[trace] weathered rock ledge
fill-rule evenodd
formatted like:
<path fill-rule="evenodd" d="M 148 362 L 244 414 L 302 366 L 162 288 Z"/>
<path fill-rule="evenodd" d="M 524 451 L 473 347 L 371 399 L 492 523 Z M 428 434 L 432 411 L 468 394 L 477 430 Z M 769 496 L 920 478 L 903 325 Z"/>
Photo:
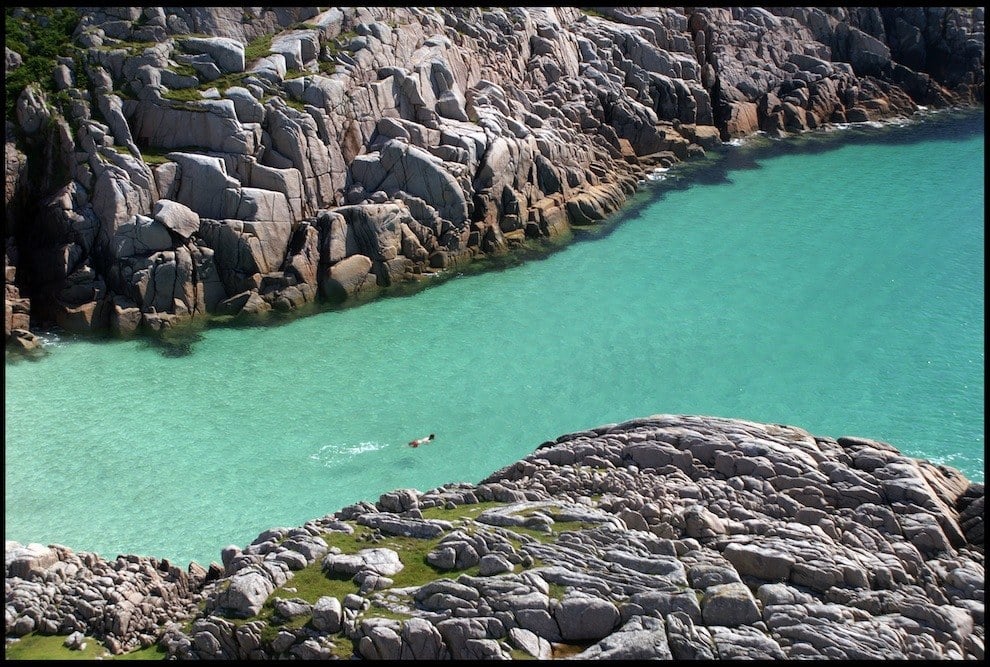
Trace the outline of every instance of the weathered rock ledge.
<path fill-rule="evenodd" d="M 38 347 L 30 328 L 60 327 L 68 331 L 160 335 L 196 320 L 307 312 L 319 303 L 353 302 L 528 243 L 566 238 L 574 226 L 594 225 L 619 208 L 649 170 L 693 158 L 729 139 L 761 131 L 778 137 L 839 123 L 908 116 L 923 106 L 981 105 L 984 87 L 984 8 L 800 8 L 422 8 L 82 7 L 63 54 L 43 65 L 31 60 L 54 20 L 50 8 L 11 10 L 7 25 L 41 30 L 36 38 L 8 32 L 5 68 L 8 78 L 43 66 L 52 76 L 23 85 L 5 124 L 5 339 L 12 350 Z"/>
<path fill-rule="evenodd" d="M 708 417 L 659 415 L 559 437 L 477 484 L 451 484 L 425 492 L 405 488 L 382 495 L 376 503 L 361 502 L 295 528 L 271 528 L 245 548 L 225 547 L 221 565 L 184 571 L 154 559 L 120 556 L 114 561 L 56 546 L 5 544 L 6 633 L 8 638 L 35 632 L 97 637 L 116 653 L 157 642 L 171 657 L 184 659 L 349 658 L 383 659 L 626 658 L 983 659 L 984 651 L 983 484 L 970 483 L 956 470 L 903 456 L 888 444 L 865 439 L 817 437 L 795 427 Z"/>

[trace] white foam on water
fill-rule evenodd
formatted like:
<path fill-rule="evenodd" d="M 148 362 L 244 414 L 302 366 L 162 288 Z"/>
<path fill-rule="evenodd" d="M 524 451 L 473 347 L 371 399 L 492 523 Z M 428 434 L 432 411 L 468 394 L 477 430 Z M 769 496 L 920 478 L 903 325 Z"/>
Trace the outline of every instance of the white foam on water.
<path fill-rule="evenodd" d="M 525 456 L 547 438 L 658 411 L 734 416 L 798 426 L 820 435 L 862 434 L 929 457 L 961 452 L 957 461 L 975 482 L 983 479 L 982 284 L 965 283 L 983 248 L 983 136 L 959 142 L 853 143 L 839 150 L 767 158 L 759 170 L 732 171 L 732 184 L 667 192 L 603 238 L 500 273 L 454 281 L 407 299 L 383 299 L 362 307 L 295 320 L 277 330 L 231 329 L 208 330 L 190 357 L 171 358 L 139 343 L 89 345 L 60 330 L 65 347 L 80 346 L 77 354 L 55 354 L 38 364 L 9 364 L 6 375 L 6 536 L 106 553 L 139 553 L 203 563 L 216 559 L 220 544 L 246 544 L 271 525 L 300 525 L 314 516 L 399 487 L 432 488 L 451 481 L 477 479 Z M 801 187 L 828 201 L 838 201 L 833 181 L 807 175 L 841 171 L 887 203 L 851 216 L 838 205 L 783 225 L 766 225 L 766 215 L 790 216 L 772 194 Z M 451 363 L 450 340 L 468 340 L 486 362 L 467 374 Z M 835 271 L 856 249 L 860 260 L 898 267 L 892 275 Z M 165 436 L 174 410 L 203 426 L 174 444 Z M 446 441 L 466 444 L 454 455 L 441 444 L 409 449 L 408 439 L 436 428 Z M 403 391 L 382 391 L 381 377 L 419 377 L 429 367 L 429 381 Z M 754 288 L 746 271 L 760 263 L 784 271 Z M 159 469 L 162 495 L 145 493 L 147 462 Z M 809 338 L 837 321 L 850 322 L 849 336 Z M 227 388 L 247 383 L 267 400 L 245 401 Z M 304 402 L 312 407 L 287 432 L 283 417 Z M 944 189 L 947 172 L 960 187 L 957 197 L 928 199 Z M 255 455 L 240 444 L 260 440 L 273 444 L 270 456 Z M 935 374 L 921 359 L 937 359 L 952 375 Z M 921 246 L 926 261 L 944 260 L 923 269 L 913 251 Z M 912 289 L 886 292 L 890 276 Z M 932 275 L 956 275 L 950 290 L 937 280 Z M 612 341 L 610 346 L 588 346 L 589 337 Z M 621 285 L 619 300 L 601 285 Z M 704 317 L 681 321 L 677 315 L 696 311 Z M 422 332 L 410 336 L 410 322 L 422 322 Z M 655 262 L 662 253 L 678 257 L 678 262 Z M 740 339 L 762 343 L 735 351 Z M 505 328 L 507 311 L 521 325 Z M 862 226 L 863 214 L 884 222 Z M 727 216 L 723 201 L 739 202 Z M 787 335 L 801 325 L 808 336 Z"/>
<path fill-rule="evenodd" d="M 967 454 L 957 453 L 952 453 L 936 456 L 930 456 L 926 457 L 920 452 L 916 454 L 917 458 L 924 459 L 937 466 L 944 466 L 960 470 L 965 469 L 969 462 Z"/>
<path fill-rule="evenodd" d="M 666 179 L 666 174 L 669 170 L 669 168 L 662 167 L 658 167 L 654 169 L 647 175 L 647 179 L 652 182 L 660 182 Z"/>
<path fill-rule="evenodd" d="M 731 139 L 724 143 L 727 145 L 735 147 L 740 147 L 768 136 L 766 132 L 762 130 L 758 130 L 752 134 Z"/>
<path fill-rule="evenodd" d="M 53 332 L 37 332 L 36 334 L 43 348 L 44 347 L 61 348 L 65 345 L 59 335 Z"/>
<path fill-rule="evenodd" d="M 828 132 L 843 131 L 860 127 L 868 127 L 877 129 L 881 129 L 887 127 L 907 127 L 917 122 L 917 118 L 898 116 L 878 121 L 871 120 L 867 121 L 853 122 L 829 123 L 822 126 L 822 129 Z M 926 115 L 924 111 L 920 111 L 924 107 L 919 107 L 919 111 L 914 112 L 916 116 Z"/>
<path fill-rule="evenodd" d="M 388 444 L 372 441 L 368 441 L 366 442 L 361 442 L 353 446 L 345 446 L 344 452 L 350 454 L 355 454 L 383 450 Z"/>
<path fill-rule="evenodd" d="M 379 451 L 387 447 L 387 443 L 382 443 L 375 441 L 363 441 L 358 443 L 329 443 L 324 445 L 316 452 L 309 455 L 310 460 L 322 462 L 325 467 L 332 467 L 350 461 L 353 456 L 370 452 Z"/>

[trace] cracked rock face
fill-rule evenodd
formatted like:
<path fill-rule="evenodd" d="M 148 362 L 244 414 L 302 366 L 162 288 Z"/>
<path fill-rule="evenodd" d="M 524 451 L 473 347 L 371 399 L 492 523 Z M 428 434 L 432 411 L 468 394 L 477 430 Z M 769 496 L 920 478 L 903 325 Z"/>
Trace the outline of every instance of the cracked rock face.
<path fill-rule="evenodd" d="M 21 91 L 6 126 L 9 302 L 5 331 L 7 342 L 28 347 L 27 327 L 54 323 L 75 332 L 154 333 L 212 314 L 260 317 L 270 310 L 293 311 L 313 302 L 361 299 L 484 255 L 508 252 L 524 242 L 564 236 L 572 225 L 596 225 L 621 206 L 650 169 L 698 156 L 729 139 L 760 131 L 779 137 L 835 123 L 873 121 L 932 107 L 983 104 L 984 13 L 982 8 L 599 8 L 346 7 L 342 8 L 83 8 L 72 38 L 79 55 L 53 63 L 53 97 L 34 84 Z M 61 276 L 25 298 L 18 289 L 37 275 Z M 6 71 L 16 71 L 26 56 L 6 48 Z M 23 7 L 12 14 L 16 21 L 39 22 Z M 49 232 L 27 233 L 35 219 Z M 145 229 L 150 218 L 169 230 Z M 307 227 L 317 236 L 304 243 Z"/>
<path fill-rule="evenodd" d="M 296 528 L 271 528 L 244 549 L 225 547 L 224 566 L 191 566 L 188 574 L 153 559 L 120 556 L 115 563 L 60 547 L 6 544 L 6 631 L 10 637 L 37 630 L 97 637 L 118 652 L 154 642 L 179 659 L 306 657 L 473 659 L 573 656 L 582 659 L 981 659 L 984 645 L 983 485 L 970 483 L 953 469 L 905 457 L 887 443 L 863 439 L 818 437 L 794 427 L 709 417 L 658 415 L 559 437 L 477 484 L 451 484 L 423 493 L 411 488 L 385 493 L 377 503 L 361 502 Z M 294 578 L 305 567 L 337 580 L 351 577 L 357 593 L 299 598 Z M 431 581 L 396 583 L 410 564 L 409 541 L 422 542 L 434 575 Z M 373 544 L 349 554 L 328 546 L 338 536 L 353 536 L 360 526 Z M 445 519 L 424 518 L 424 513 L 441 510 Z M 175 622 L 191 616 L 186 630 Z"/>

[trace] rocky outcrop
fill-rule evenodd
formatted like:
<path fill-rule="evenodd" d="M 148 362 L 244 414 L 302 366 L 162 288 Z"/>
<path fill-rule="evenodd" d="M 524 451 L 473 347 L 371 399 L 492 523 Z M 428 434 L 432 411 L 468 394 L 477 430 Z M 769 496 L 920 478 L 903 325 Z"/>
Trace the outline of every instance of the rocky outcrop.
<path fill-rule="evenodd" d="M 164 560 L 134 556 L 120 556 L 111 562 L 91 553 L 78 553 L 59 545 L 21 544 L 5 542 L 6 636 L 20 636 L 32 632 L 49 635 L 72 635 L 76 633 L 99 638 L 113 654 L 156 643 L 160 625 L 192 616 L 199 600 L 198 592 L 208 578 L 219 575 L 218 567 L 209 572 L 192 563 L 186 572 Z"/>
<path fill-rule="evenodd" d="M 26 86 L 9 105 L 6 133 L 7 340 L 24 346 L 35 329 L 57 324 L 73 331 L 160 332 L 195 318 L 296 310 L 307 304 L 364 298 L 484 255 L 567 234 L 572 226 L 598 224 L 623 204 L 649 170 L 703 154 L 723 141 L 758 131 L 780 136 L 838 122 L 866 121 L 913 114 L 920 105 L 939 106 L 983 103 L 983 8 L 509 8 L 98 8 L 81 8 L 72 40 L 76 55 L 51 61 L 52 81 Z M 7 46 L 5 70 L 14 72 L 33 56 L 26 43 L 21 54 Z M 31 10 L 17 9 L 10 19 L 44 27 Z"/>
<path fill-rule="evenodd" d="M 983 484 L 972 484 L 953 469 L 905 457 L 887 443 L 859 438 L 814 436 L 799 428 L 709 417 L 658 415 L 559 437 L 477 484 L 451 484 L 426 492 L 402 488 L 292 528 L 271 528 L 244 549 L 229 545 L 208 573 L 194 563 L 187 574 L 156 560 L 124 556 L 112 561 L 58 547 L 6 544 L 6 634 L 12 638 L 33 631 L 63 634 L 78 632 L 101 639 L 116 652 L 153 642 L 178 659 L 484 659 L 574 657 L 581 659 L 982 659 L 984 655 L 984 605 Z"/>

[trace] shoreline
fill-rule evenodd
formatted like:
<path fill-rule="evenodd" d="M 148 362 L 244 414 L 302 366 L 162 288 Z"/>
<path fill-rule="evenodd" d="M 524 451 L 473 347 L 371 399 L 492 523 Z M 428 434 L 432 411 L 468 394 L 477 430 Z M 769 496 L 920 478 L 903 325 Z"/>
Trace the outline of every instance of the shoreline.
<path fill-rule="evenodd" d="M 778 136 L 913 113 L 920 108 L 983 104 L 982 9 L 933 8 L 928 15 L 910 8 L 721 8 L 589 9 L 567 8 L 290 8 L 286 10 L 150 8 L 15 11 L 8 72 L 16 83 L 8 90 L 7 155 L 7 347 L 28 352 L 40 346 L 32 328 L 162 341 L 179 355 L 202 327 L 322 311 L 336 303 L 358 302 L 536 241 L 536 247 L 612 216 L 656 169 L 689 162 L 722 143 L 760 131 Z M 38 55 L 29 46 L 35 42 L 66 42 L 62 56 Z M 957 29 L 935 34 L 917 27 L 937 19 Z M 29 82 L 24 73 L 53 70 L 53 81 Z M 925 53 L 949 60 L 929 74 Z"/>
<path fill-rule="evenodd" d="M 622 222 L 617 217 L 614 222 L 611 222 L 607 225 L 600 226 L 593 229 L 593 231 L 589 231 L 589 236 L 592 236 L 592 239 L 596 239 L 600 237 L 600 235 L 609 233 L 607 229 L 613 229 Z M 719 163 L 723 162 L 723 158 L 720 157 L 718 161 L 711 165 L 705 165 L 700 162 L 683 163 L 683 167 L 686 169 L 696 169 L 700 168 L 711 169 L 711 168 L 720 169 Z M 616 216 L 620 217 L 629 213 L 631 211 L 627 208 L 622 210 L 624 211 Z M 645 196 L 651 198 L 655 195 L 640 192 Z M 962 109 L 962 111 L 968 115 L 971 110 Z M 943 110 L 935 111 L 935 114 L 943 114 Z M 693 182 L 689 182 L 683 187 L 690 187 Z M 828 144 L 827 135 L 814 135 L 819 137 L 824 136 L 826 137 L 826 142 Z M 931 113 L 923 118 L 932 118 Z M 951 113 L 953 110 L 946 110 L 947 113 Z M 667 173 L 676 173 L 676 169 L 671 172 Z M 868 131 L 872 132 L 872 128 Z"/>
<path fill-rule="evenodd" d="M 267 529 L 247 547 L 227 546 L 222 563 L 183 569 L 155 558 L 120 556 L 114 561 L 60 547 L 7 544 L 8 640 L 34 631 L 98 639 L 113 655 L 143 649 L 180 659 L 363 658 L 477 659 L 482 657 L 675 658 L 878 658 L 979 659 L 982 651 L 983 484 L 973 484 L 954 469 L 903 456 L 889 444 L 862 438 L 814 436 L 798 427 L 693 415 L 656 415 L 560 436 L 476 484 L 448 484 L 428 492 L 398 488 L 373 503 L 364 500 L 294 528 Z M 114 590 L 129 590 L 135 602 L 161 595 L 157 607 L 113 604 Z M 83 615 L 100 597 L 77 598 L 87 585 L 109 602 Z M 39 594 L 38 580 L 61 592 Z M 479 636 L 469 629 L 480 623 L 488 629 Z"/>
<path fill-rule="evenodd" d="M 576 243 L 604 238 L 665 193 L 723 179 L 741 162 L 915 134 L 937 114 L 984 116 L 984 8 L 443 8 L 17 8 L 8 10 L 5 226 L 6 364 L 36 363 L 78 341 L 137 341 L 165 356 L 193 356 L 211 330 L 278 326 L 546 258 Z M 952 467 L 905 455 L 885 440 L 815 435 L 797 426 L 691 414 L 659 414 L 560 435 L 475 483 L 449 482 L 428 491 L 400 487 L 291 527 L 271 527 L 247 545 L 229 544 L 209 566 L 129 553 L 107 557 L 61 545 L 5 541 L 5 657 L 224 659 L 984 659 L 984 486 Z M 47 447 L 40 424 L 60 424 L 73 398 L 51 400 L 56 418 L 28 401 L 21 452 Z M 933 444 L 953 443 L 944 412 L 924 426 L 918 412 L 907 423 Z M 95 391 L 86 399 L 126 412 L 129 396 Z M 160 487 L 149 499 L 166 513 L 179 508 Z M 222 504 L 264 522 L 240 489 L 240 502 Z M 332 343 L 315 351 L 337 364 L 347 348 Z M 208 420 L 227 404 L 210 385 Z M 127 530 L 159 527 L 144 511 Z M 292 419 L 296 405 L 280 404 L 275 420 Z M 30 463 L 42 487 L 56 474 Z M 242 393 L 230 393 L 235 405 L 256 409 Z M 415 477 L 401 467 L 382 482 Z M 264 451 L 223 434 L 224 444 Z M 51 376 L 25 368 L 21 381 Z M 133 390 L 118 367 L 113 384 Z"/>
<path fill-rule="evenodd" d="M 692 172 L 721 168 L 727 152 L 740 149 L 765 152 L 778 145 L 789 151 L 828 150 L 869 137 L 863 135 L 871 131 L 907 130 L 927 122 L 953 122 L 953 116 L 964 118 L 986 113 L 983 105 L 925 108 L 909 116 L 896 115 L 879 120 L 824 125 L 815 129 L 783 136 L 771 136 L 762 131 L 721 143 L 710 151 L 714 156 L 714 165 L 708 153 L 698 158 L 681 161 L 666 167 L 655 167 L 637 181 L 636 190 L 627 196 L 619 208 L 594 225 L 570 225 L 567 232 L 551 239 L 528 241 L 501 254 L 478 256 L 457 267 L 440 270 L 419 280 L 401 283 L 364 298 L 338 304 L 318 302 L 305 309 L 283 313 L 272 311 L 253 317 L 202 317 L 172 328 L 139 337 L 168 356 L 192 354 L 191 348 L 206 331 L 217 328 L 237 328 L 278 327 L 298 319 L 360 307 L 379 299 L 408 297 L 464 275 L 477 275 L 508 268 L 547 257 L 577 242 L 592 241 L 611 233 L 629 213 L 649 204 L 663 187 L 670 187 L 675 180 L 678 188 L 690 188 L 694 183 Z M 48 329 L 31 329 L 40 340 L 40 349 L 35 352 L 23 352 L 7 347 L 5 362 L 41 361 L 48 352 L 46 348 L 66 340 L 97 340 L 111 343 L 122 339 L 109 333 L 74 333 L 56 327 Z M 847 132 L 861 135 L 851 137 Z"/>

